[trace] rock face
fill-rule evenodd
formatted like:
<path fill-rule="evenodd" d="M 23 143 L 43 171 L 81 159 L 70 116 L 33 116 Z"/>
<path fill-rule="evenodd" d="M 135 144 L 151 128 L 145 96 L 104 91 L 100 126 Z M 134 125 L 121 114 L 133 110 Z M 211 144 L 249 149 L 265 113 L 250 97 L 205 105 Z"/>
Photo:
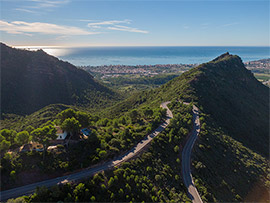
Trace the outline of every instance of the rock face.
<path fill-rule="evenodd" d="M 117 94 L 93 79 L 93 76 L 83 70 L 79 69 L 71 64 L 60 60 L 47 54 L 43 50 L 34 51 L 20 50 L 9 47 L 1 43 L 1 112 L 4 113 L 27 114 L 31 113 L 47 105 L 56 103 L 69 104 L 91 105 L 94 106 L 107 100 L 108 99 L 112 100 L 117 98 Z"/>

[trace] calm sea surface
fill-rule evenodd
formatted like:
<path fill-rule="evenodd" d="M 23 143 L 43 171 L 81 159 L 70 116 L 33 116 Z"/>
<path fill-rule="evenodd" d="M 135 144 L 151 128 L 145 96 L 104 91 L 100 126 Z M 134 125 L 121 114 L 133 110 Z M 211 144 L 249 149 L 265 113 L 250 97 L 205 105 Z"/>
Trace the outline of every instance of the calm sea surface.
<path fill-rule="evenodd" d="M 243 61 L 249 61 L 268 58 L 270 57 L 270 47 L 85 47 L 83 48 L 44 48 L 44 51 L 61 59 L 69 62 L 75 65 L 89 65 L 93 66 L 106 65 L 144 65 L 167 64 L 190 64 L 207 62 L 224 53 L 229 52 L 240 56 Z"/>

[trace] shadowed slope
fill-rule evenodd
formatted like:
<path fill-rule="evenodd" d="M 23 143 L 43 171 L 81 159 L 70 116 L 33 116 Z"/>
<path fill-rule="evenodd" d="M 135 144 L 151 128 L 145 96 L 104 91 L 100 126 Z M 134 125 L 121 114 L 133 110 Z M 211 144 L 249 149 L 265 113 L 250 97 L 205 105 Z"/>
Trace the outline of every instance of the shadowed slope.
<path fill-rule="evenodd" d="M 253 75 L 250 71 L 246 69 L 240 58 L 227 53 L 208 63 L 200 65 L 200 66 L 196 68 L 202 72 L 192 81 L 191 85 L 196 91 L 197 101 L 206 113 L 210 114 L 217 124 L 223 127 L 231 137 L 239 141 L 251 149 L 267 157 L 268 157 L 269 136 L 269 128 L 268 124 L 269 118 L 269 88 L 261 84 Z"/>
<path fill-rule="evenodd" d="M 108 102 L 110 100 L 115 100 L 118 96 L 117 94 L 95 80 L 89 73 L 77 68 L 71 64 L 60 60 L 47 54 L 43 50 L 33 51 L 22 50 L 11 48 L 1 43 L 1 109 L 2 113 L 29 114 L 47 105 L 56 103 L 69 104 L 76 104 L 93 106 Z"/>

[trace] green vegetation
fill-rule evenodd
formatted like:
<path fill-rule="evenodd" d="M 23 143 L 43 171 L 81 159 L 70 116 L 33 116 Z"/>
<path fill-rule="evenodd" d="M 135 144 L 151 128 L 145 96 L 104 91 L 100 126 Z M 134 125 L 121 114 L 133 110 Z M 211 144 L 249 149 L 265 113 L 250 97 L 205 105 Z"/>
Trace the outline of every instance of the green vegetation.
<path fill-rule="evenodd" d="M 200 66 L 196 68 L 203 72 L 193 81 L 192 85 L 196 90 L 196 94 L 199 107 L 206 113 L 210 115 L 217 124 L 217 126 L 223 127 L 224 132 L 250 149 L 266 157 L 269 157 L 269 141 L 268 137 L 269 133 L 269 88 L 263 85 L 254 77 L 252 73 L 245 68 L 241 60 L 238 56 L 226 55 L 219 60 L 200 65 Z"/>
<path fill-rule="evenodd" d="M 131 201 L 138 202 L 144 201 L 147 202 L 172 201 L 176 202 L 183 201 L 189 201 L 180 175 L 181 165 L 179 162 L 180 155 L 179 151 L 175 152 L 174 148 L 177 146 L 183 147 L 180 145 L 186 136 L 186 132 L 190 131 L 192 127 L 192 117 L 191 113 L 192 105 L 187 106 L 174 101 L 171 105 L 175 116 L 168 128 L 152 141 L 148 150 L 139 157 L 112 170 L 100 173 L 79 184 L 69 184 L 53 187 L 52 189 L 38 188 L 35 194 L 29 197 L 25 197 L 25 202 L 33 202 L 46 201 L 50 202 L 65 201 L 73 202 L 78 201 L 89 202 L 87 201 L 108 202 L 114 201 L 123 202 L 127 202 Z M 202 198 L 205 200 L 207 196 Z"/>
<path fill-rule="evenodd" d="M 32 137 L 30 136 L 28 131 L 22 131 L 17 133 L 17 132 L 13 130 L 3 129 L 0 132 L 0 151 L 1 153 L 5 153 L 8 149 L 13 149 L 17 148 L 17 147 L 27 143 L 31 140 L 32 140 Z"/>
<path fill-rule="evenodd" d="M 184 141 L 191 130 L 192 120 L 191 109 L 193 104 L 199 107 L 200 112 L 201 132 L 194 149 L 192 165 L 192 174 L 195 180 L 195 184 L 204 202 L 224 201 L 229 202 L 235 201 L 256 200 L 248 197 L 258 183 L 261 186 L 255 192 L 259 196 L 270 188 L 268 152 L 269 146 L 269 89 L 256 80 L 253 74 L 245 68 L 240 58 L 227 53 L 212 61 L 201 65 L 188 71 L 157 88 L 136 93 L 113 106 L 104 109 L 94 114 L 79 111 L 78 107 L 50 114 L 52 122 L 60 126 L 69 126 L 68 130 L 73 131 L 68 123 L 72 122 L 91 129 L 91 134 L 88 138 L 67 147 L 60 146 L 54 151 L 48 151 L 46 158 L 42 161 L 42 152 L 31 152 L 19 154 L 15 153 L 4 153 L 1 165 L 1 172 L 5 177 L 2 181 L 2 188 L 18 184 L 15 179 L 20 177 L 20 173 L 31 169 L 43 173 L 61 173 L 93 165 L 112 158 L 128 150 L 146 135 L 158 126 L 166 112 L 159 108 L 160 102 L 171 101 L 169 108 L 173 111 L 174 117 L 167 128 L 154 139 L 148 149 L 140 156 L 112 170 L 100 173 L 78 184 L 69 184 L 57 186 L 50 189 L 38 188 L 35 194 L 24 198 L 25 202 L 50 201 L 94 201 L 98 202 L 111 201 L 146 201 L 150 202 L 173 201 L 189 201 L 181 176 L 181 152 L 183 148 Z M 41 111 L 36 117 L 32 116 L 21 119 L 22 125 L 11 124 L 18 127 L 18 132 L 25 130 L 31 134 L 32 128 L 26 124 L 35 123 L 40 123 L 45 126 L 50 124 L 41 121 L 44 115 Z M 6 149 L 10 141 L 10 148 L 16 146 L 13 135 L 10 131 L 7 136 L 2 136 L 0 141 Z M 181 104 L 179 100 L 192 103 L 188 106 Z M 39 122 L 33 122 L 34 118 L 39 118 Z M 35 128 L 44 126 L 35 126 L 31 124 Z M 74 132 L 79 129 L 75 127 Z"/>
<path fill-rule="evenodd" d="M 65 131 L 70 132 L 72 134 L 77 134 L 79 131 L 81 127 L 81 125 L 78 120 L 73 117 L 71 118 L 69 118 L 65 119 L 61 125 L 61 128 Z"/>
<path fill-rule="evenodd" d="M 158 87 L 163 84 L 164 84 L 174 78 L 179 76 L 182 73 L 178 72 L 180 73 L 168 74 L 161 74 L 153 76 L 144 76 L 131 74 L 130 76 L 129 74 L 125 75 L 116 77 L 107 77 L 100 80 L 103 82 L 108 86 L 125 94 L 132 95 L 135 91 L 136 92 L 144 90 L 149 90 L 149 89 Z"/>
<path fill-rule="evenodd" d="M 267 74 L 259 73 L 255 73 L 254 75 L 258 80 L 262 82 L 270 80 L 270 74 L 269 73 Z"/>
<path fill-rule="evenodd" d="M 29 170 L 39 174 L 46 174 L 55 173 L 59 174 L 95 164 L 105 160 L 110 159 L 128 150 L 158 126 L 166 114 L 166 110 L 159 108 L 152 109 L 148 107 L 127 112 L 120 117 L 112 119 L 104 118 L 99 118 L 85 112 L 77 111 L 70 109 L 64 110 L 57 115 L 55 120 L 46 123 L 35 129 L 30 132 L 33 141 L 40 143 L 43 147 L 43 157 L 41 152 L 34 151 L 23 153 L 17 153 L 14 148 L 21 145 L 16 145 L 12 148 L 10 148 L 9 140 L 1 140 L 1 147 L 3 144 L 3 160 L 1 164 L 1 173 L 5 176 L 1 183 L 3 188 L 7 188 L 11 186 L 16 186 L 20 181 L 14 182 L 10 172 L 15 171 L 19 176 Z M 60 147 L 53 151 L 46 152 L 52 140 L 56 139 L 56 131 L 55 124 L 60 125 L 65 130 L 74 136 L 78 136 L 78 132 L 81 126 L 90 128 L 92 133 L 88 137 L 75 140 L 68 148 Z M 10 140 L 13 131 L 4 129 L 3 132 L 8 132 L 7 136 Z M 12 151 L 12 154 L 4 153 L 9 147 Z M 18 135 L 28 132 L 23 131 Z"/>
<path fill-rule="evenodd" d="M 54 126 L 50 125 L 40 128 L 38 128 L 32 131 L 31 134 L 33 138 L 33 141 L 35 141 L 43 145 L 43 160 L 44 160 L 46 152 L 51 140 L 52 140 L 56 139 L 57 135 L 56 134 L 56 128 Z"/>
<path fill-rule="evenodd" d="M 269 89 L 256 80 L 251 72 L 245 69 L 240 58 L 226 54 L 213 61 L 196 67 L 156 89 L 143 92 L 133 96 L 118 104 L 108 111 L 111 116 L 134 106 L 147 105 L 157 105 L 160 101 L 171 100 L 177 98 L 186 101 L 193 101 L 205 115 L 203 116 L 202 121 L 208 117 L 212 119 L 202 122 L 202 129 L 208 128 L 207 136 L 203 137 L 206 141 L 211 138 L 211 143 L 198 145 L 202 148 L 209 149 L 209 156 L 204 156 L 204 152 L 199 154 L 194 157 L 200 156 L 194 163 L 194 173 L 197 179 L 196 183 L 201 194 L 211 196 L 213 200 L 222 201 L 235 201 L 243 200 L 251 190 L 253 185 L 252 181 L 262 181 L 261 189 L 256 192 L 259 194 L 269 188 L 269 179 L 262 179 L 262 176 L 266 176 L 267 172 L 265 168 L 269 162 L 264 157 L 268 157 L 269 141 L 268 137 L 269 133 Z M 222 193 L 222 189 L 217 191 L 216 187 L 223 179 L 226 183 L 228 188 L 232 188 Z M 220 150 L 225 143 L 233 146 L 242 145 L 235 149 L 232 147 L 228 148 L 224 151 Z M 204 174 L 196 173 L 199 168 L 203 168 Z M 239 157 L 238 152 L 242 156 L 246 157 L 246 161 Z M 253 176 L 246 174 L 247 169 Z M 246 183 L 246 187 L 241 187 L 242 183 Z M 227 142 L 222 138 L 227 137 Z M 219 168 L 219 172 L 216 172 L 216 168 Z M 208 126 L 212 126 L 210 131 Z M 225 167 L 228 169 L 226 173 Z"/>
<path fill-rule="evenodd" d="M 30 136 L 28 132 L 29 131 L 22 131 L 18 133 L 17 134 L 17 135 L 15 139 L 15 142 L 19 144 L 19 145 L 23 145 L 29 142 L 30 140 Z"/>
<path fill-rule="evenodd" d="M 268 160 L 262 156 L 254 152 L 246 147 L 241 143 L 229 136 L 213 124 L 213 120 L 207 116 L 203 114 L 204 130 L 202 130 L 200 138 L 197 142 L 193 155 L 194 160 L 192 164 L 193 170 L 192 174 L 195 179 L 195 185 L 197 186 L 198 190 L 201 195 L 210 194 L 214 200 L 221 202 L 243 201 L 254 202 L 267 202 L 269 187 L 270 187 L 269 182 L 270 180 L 268 174 L 270 173 Z M 248 197 L 252 192 L 252 191 L 258 184 L 260 185 L 257 194 L 252 194 L 252 197 Z"/>
<path fill-rule="evenodd" d="M 161 101 L 172 100 L 176 98 L 189 102 L 193 101 L 202 111 L 211 116 L 218 126 L 222 127 L 226 133 L 242 143 L 247 147 L 267 157 L 268 157 L 268 151 L 269 141 L 268 137 L 269 133 L 268 123 L 269 117 L 269 88 L 263 85 L 254 77 L 252 73 L 245 68 L 240 58 L 236 56 L 226 54 L 208 63 L 203 64 L 186 72 L 158 88 L 148 91 L 143 91 L 142 93 L 136 94 L 119 103 L 113 107 L 106 110 L 105 114 L 112 115 L 118 115 L 127 110 L 142 105 L 148 105 L 153 106 L 158 105 Z"/>
<path fill-rule="evenodd" d="M 0 131 L 0 148 L 1 152 L 4 152 L 8 150 L 11 146 L 11 145 L 15 143 L 14 139 L 16 135 L 16 131 L 4 129 Z"/>
<path fill-rule="evenodd" d="M 68 108 L 72 108 L 76 110 L 78 110 L 79 109 L 74 107 L 74 106 L 58 104 L 53 104 L 48 106 L 47 106 L 31 114 L 26 116 L 22 116 L 11 114 L 4 114 L 3 113 L 1 122 L 0 129 L 10 129 L 18 131 L 21 131 L 31 127 L 36 128 L 40 126 L 41 126 L 49 121 L 55 120 L 58 113 Z"/>
<path fill-rule="evenodd" d="M 24 115 L 32 113 L 50 104 L 55 104 L 60 103 L 68 105 L 84 106 L 90 108 L 103 107 L 118 101 L 121 97 L 119 94 L 94 79 L 92 75 L 83 70 L 78 68 L 67 62 L 62 61 L 54 57 L 47 54 L 43 50 L 34 51 L 22 50 L 9 47 L 1 43 L 0 45 L 1 53 L 1 113 L 11 113 L 20 115 Z"/>

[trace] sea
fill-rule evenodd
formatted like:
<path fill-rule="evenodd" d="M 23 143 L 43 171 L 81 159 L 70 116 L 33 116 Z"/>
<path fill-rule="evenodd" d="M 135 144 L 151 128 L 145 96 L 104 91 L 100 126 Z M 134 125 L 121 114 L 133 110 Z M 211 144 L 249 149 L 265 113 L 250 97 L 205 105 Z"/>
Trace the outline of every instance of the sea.
<path fill-rule="evenodd" d="M 115 65 L 145 65 L 168 64 L 200 64 L 209 61 L 226 52 L 240 56 L 244 62 L 262 59 L 266 59 L 270 57 L 270 47 L 192 47 L 174 46 L 168 47 L 162 46 L 164 47 L 64 47 L 47 47 L 43 48 L 44 51 L 61 59 L 69 62 L 77 66 L 92 66 Z"/>

